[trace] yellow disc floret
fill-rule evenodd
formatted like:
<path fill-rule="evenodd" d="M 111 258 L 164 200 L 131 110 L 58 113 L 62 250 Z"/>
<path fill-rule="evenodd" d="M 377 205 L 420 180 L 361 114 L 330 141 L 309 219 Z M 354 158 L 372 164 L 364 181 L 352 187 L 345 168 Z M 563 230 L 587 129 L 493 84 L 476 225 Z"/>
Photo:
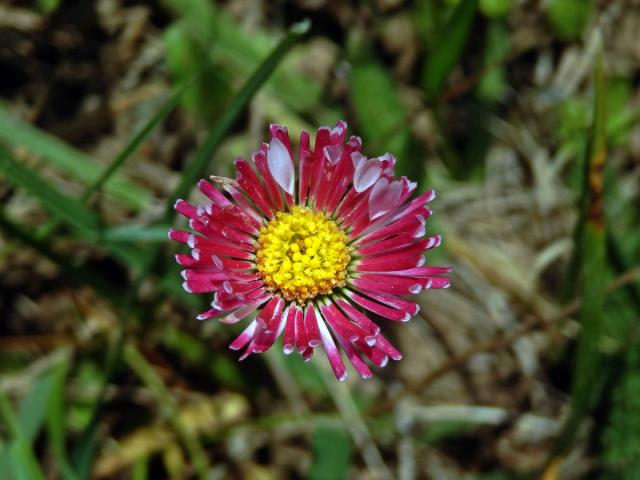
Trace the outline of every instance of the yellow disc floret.
<path fill-rule="evenodd" d="M 339 227 L 322 213 L 295 205 L 290 212 L 277 212 L 275 217 L 262 227 L 258 236 L 257 269 L 269 289 L 280 292 L 286 300 L 297 300 L 302 304 L 320 294 L 329 294 L 334 288 L 344 286 L 346 278 L 346 268 L 350 260 L 350 250 L 347 244 L 347 237 Z"/>

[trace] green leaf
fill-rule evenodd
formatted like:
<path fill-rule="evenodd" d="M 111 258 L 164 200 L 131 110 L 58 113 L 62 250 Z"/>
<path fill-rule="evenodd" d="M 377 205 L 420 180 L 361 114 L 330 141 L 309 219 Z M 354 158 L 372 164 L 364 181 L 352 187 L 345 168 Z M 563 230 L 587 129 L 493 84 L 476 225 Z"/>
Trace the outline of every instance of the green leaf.
<path fill-rule="evenodd" d="M 555 32 L 560 38 L 570 40 L 579 37 L 591 15 L 593 8 L 593 4 L 591 0 L 549 0 L 547 8 L 547 13 L 551 24 Z"/>
<path fill-rule="evenodd" d="M 68 175 L 86 184 L 94 182 L 100 177 L 102 168 L 89 156 L 77 150 L 60 140 L 12 116 L 7 107 L 0 103 L 0 140 L 11 145 L 29 150 L 63 171 Z M 131 182 L 120 178 L 114 178 L 105 185 L 105 190 L 126 205 L 137 210 L 141 209 L 147 205 L 149 198 L 149 194 L 138 186 Z"/>
<path fill-rule="evenodd" d="M 4 391 L 0 390 L 0 418 L 4 423 L 11 437 L 11 439 L 6 448 L 3 448 L 3 454 L 0 458 L 0 471 L 7 474 L 8 480 L 44 480 L 44 476 L 39 466 L 28 439 L 9 400 L 5 395 Z"/>
<path fill-rule="evenodd" d="M 65 381 L 68 371 L 70 363 L 68 354 L 64 352 L 63 360 L 51 370 L 53 387 L 50 393 L 47 415 L 47 430 L 53 453 L 58 469 L 65 480 L 75 480 L 77 476 L 70 466 L 65 441 L 66 437 L 65 433 L 66 429 L 65 425 L 64 406 L 65 405 L 64 392 Z"/>
<path fill-rule="evenodd" d="M 56 11 L 60 5 L 62 0 L 37 0 L 37 5 L 40 11 L 47 15 L 52 13 Z"/>
<path fill-rule="evenodd" d="M 132 470 L 132 480 L 148 480 L 149 476 L 149 460 L 146 456 L 137 460 Z"/>
<path fill-rule="evenodd" d="M 480 0 L 479 6 L 484 15 L 492 18 L 496 18 L 505 16 L 510 10 L 512 6 L 512 0 Z"/>
<path fill-rule="evenodd" d="M 448 21 L 440 33 L 432 49 L 428 54 L 423 73 L 423 86 L 428 101 L 436 101 L 450 74 L 459 61 L 471 31 L 479 0 L 460 0 Z"/>
<path fill-rule="evenodd" d="M 347 478 L 352 450 L 352 446 L 351 441 L 348 435 L 344 430 L 335 428 L 320 426 L 315 432 L 313 438 L 313 459 L 309 474 L 310 480 L 338 480 Z"/>
<path fill-rule="evenodd" d="M 32 443 L 38 434 L 43 424 L 49 410 L 50 402 L 53 392 L 60 380 L 59 370 L 63 363 L 57 363 L 45 371 L 36 378 L 27 394 L 20 404 L 18 415 L 18 422 L 25 438 L 28 442 Z"/>

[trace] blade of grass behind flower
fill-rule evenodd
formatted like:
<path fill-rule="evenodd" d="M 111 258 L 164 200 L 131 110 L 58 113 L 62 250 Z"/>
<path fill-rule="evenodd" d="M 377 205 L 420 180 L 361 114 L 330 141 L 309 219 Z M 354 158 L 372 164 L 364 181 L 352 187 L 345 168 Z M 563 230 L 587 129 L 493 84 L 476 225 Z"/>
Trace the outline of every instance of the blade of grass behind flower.
<path fill-rule="evenodd" d="M 580 293 L 582 300 L 580 315 L 581 331 L 578 341 L 575 372 L 572 388 L 571 411 L 556 445 L 555 454 L 563 453 L 569 447 L 583 418 L 591 411 L 601 393 L 604 382 L 603 375 L 603 353 L 599 346 L 606 316 L 604 310 L 606 264 L 605 257 L 605 245 L 603 171 L 605 166 L 606 154 L 605 83 L 602 61 L 602 52 L 599 53 L 594 71 L 594 110 L 590 144 L 585 165 L 584 197 L 588 200 L 581 202 L 581 217 L 585 219 L 583 231 L 576 236 L 582 245 L 582 255 L 580 261 Z"/>
<path fill-rule="evenodd" d="M 63 365 L 64 357 L 56 361 L 37 377 L 32 383 L 29 390 L 26 395 L 22 400 L 19 407 L 17 420 L 26 440 L 32 444 L 39 433 L 49 410 L 49 403 L 57 382 L 60 382 L 60 376 L 57 374 L 61 365 Z"/>
<path fill-rule="evenodd" d="M 56 465 L 61 477 L 66 480 L 76 480 L 77 476 L 70 466 L 68 459 L 65 438 L 66 437 L 65 430 L 64 405 L 65 405 L 64 392 L 65 381 L 70 365 L 70 357 L 68 351 L 64 350 L 61 353 L 62 358 L 52 369 L 52 389 L 49 396 L 47 415 L 47 431 Z"/>
<path fill-rule="evenodd" d="M 14 117 L 5 106 L 0 103 L 0 140 L 8 144 L 27 149 L 61 170 L 70 176 L 86 184 L 96 181 L 100 176 L 101 168 L 91 157 L 60 140 Z M 147 206 L 149 198 L 149 194 L 139 186 L 129 181 L 119 178 L 114 178 L 105 185 L 105 190 L 129 207 L 139 210 Z"/>
<path fill-rule="evenodd" d="M 293 46 L 295 46 L 310 27 L 310 21 L 303 21 L 291 27 L 283 39 L 256 70 L 243 86 L 233 100 L 226 109 L 215 128 L 211 132 L 205 142 L 200 148 L 193 159 L 187 166 L 178 185 L 168 203 L 165 217 L 169 220 L 173 211 L 173 205 L 176 199 L 187 195 L 199 177 L 203 175 L 210 159 L 237 119 L 253 97 L 268 79 Z"/>
<path fill-rule="evenodd" d="M 32 449 L 28 436 L 23 429 L 18 419 L 18 417 L 4 391 L 0 389 L 0 417 L 10 435 L 11 440 L 4 446 L 0 460 L 0 471 L 12 480 L 44 480 L 45 478 Z"/>
<path fill-rule="evenodd" d="M 174 90 L 174 91 L 158 110 L 131 139 L 114 159 L 86 189 L 81 196 L 80 200 L 84 205 L 96 191 L 101 190 L 117 171 L 131 156 L 136 151 L 157 125 L 171 113 L 180 101 L 181 97 L 185 90 L 191 84 L 191 79 L 184 82 Z M 57 227 L 59 219 L 53 219 L 42 228 L 39 235 L 43 237 L 47 236 Z"/>
<path fill-rule="evenodd" d="M 96 235 L 99 225 L 97 217 L 86 207 L 78 201 L 60 192 L 51 186 L 46 180 L 33 170 L 14 159 L 4 147 L 0 145 L 0 173 L 4 174 L 7 180 L 16 187 L 24 189 L 40 201 L 41 205 L 52 213 L 58 216 L 69 225 L 85 235 Z"/>
<path fill-rule="evenodd" d="M 392 151 L 397 158 L 397 168 L 399 173 L 414 176 L 420 176 L 419 172 L 412 172 L 408 160 L 410 133 L 408 127 L 408 115 L 397 94 L 396 87 L 387 71 L 374 59 L 368 50 L 354 35 L 351 40 L 352 47 L 350 53 L 352 68 L 349 78 L 351 100 L 365 144 L 368 144 L 373 154 L 381 154 Z"/>
<path fill-rule="evenodd" d="M 460 0 L 439 35 L 437 40 L 427 55 L 427 59 L 423 71 L 423 87 L 428 101 L 434 102 L 441 92 L 447 79 L 461 57 L 472 27 L 479 0 Z"/>
<path fill-rule="evenodd" d="M 0 174 L 5 175 L 7 180 L 16 187 L 25 189 L 30 194 L 39 201 L 42 207 L 48 210 L 67 224 L 82 238 L 98 246 L 105 245 L 115 256 L 128 265 L 138 265 L 142 257 L 139 251 L 131 245 L 113 244 L 101 241 L 100 232 L 100 222 L 95 213 L 79 201 L 61 192 L 50 185 L 41 175 L 14 159 L 4 147 L 0 144 Z"/>

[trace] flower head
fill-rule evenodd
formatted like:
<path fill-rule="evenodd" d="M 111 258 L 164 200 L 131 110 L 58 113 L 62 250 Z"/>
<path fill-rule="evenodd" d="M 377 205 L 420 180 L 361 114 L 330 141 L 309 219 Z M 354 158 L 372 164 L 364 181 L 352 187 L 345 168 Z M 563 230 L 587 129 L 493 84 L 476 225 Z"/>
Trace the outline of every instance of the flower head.
<path fill-rule="evenodd" d="M 361 139 L 353 136 L 346 141 L 346 122 L 339 121 L 335 128 L 319 127 L 312 150 L 308 133 L 302 131 L 296 165 L 287 129 L 277 125 L 271 125 L 271 141 L 252 154 L 252 162 L 236 159 L 236 179 L 212 177 L 213 184 L 202 179 L 198 186 L 210 201 L 194 206 L 183 200 L 176 201 L 175 209 L 189 219 L 189 225 L 196 233 L 170 229 L 169 238 L 190 246 L 191 255 L 177 254 L 176 261 L 183 266 L 184 289 L 191 293 L 213 292 L 212 308 L 198 315 L 198 319 L 216 318 L 228 324 L 255 317 L 229 347 L 235 350 L 245 348 L 241 358 L 268 350 L 281 335 L 283 352 L 289 354 L 296 350 L 308 361 L 316 347 L 323 346 L 336 377 L 342 381 L 348 376 L 340 351 L 340 347 L 363 378 L 373 375 L 364 359 L 381 368 L 391 359 L 400 360 L 401 354 L 382 334 L 370 315 L 405 322 L 418 312 L 419 305 L 403 297 L 428 289 L 449 287 L 448 268 L 425 266 L 424 251 L 440 245 L 440 236 L 425 237 L 425 221 L 432 214 L 426 203 L 435 197 L 433 190 L 410 199 L 417 185 L 406 178 L 394 179 L 395 158 L 389 154 L 369 159 L 361 153 Z"/>

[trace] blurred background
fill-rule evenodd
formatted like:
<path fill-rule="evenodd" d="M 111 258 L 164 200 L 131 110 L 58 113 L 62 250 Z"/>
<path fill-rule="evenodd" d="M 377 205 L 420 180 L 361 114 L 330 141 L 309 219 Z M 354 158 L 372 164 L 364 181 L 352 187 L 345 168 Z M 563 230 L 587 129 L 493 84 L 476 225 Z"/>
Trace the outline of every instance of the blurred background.
<path fill-rule="evenodd" d="M 3 0 L 0 13 L 0 479 L 9 479 L 439 479 L 640 479 L 640 228 L 639 218 L 640 134 L 640 3 L 636 0 L 371 0 L 367 1 L 177 0 Z M 286 125 L 293 137 L 344 118 L 370 157 L 389 151 L 398 158 L 398 171 L 438 194 L 427 228 L 445 239 L 427 262 L 453 266 L 451 289 L 420 293 L 421 313 L 408 324 L 379 323 L 405 356 L 364 382 L 353 371 L 345 384 L 336 382 L 320 354 L 309 364 L 276 348 L 238 363 L 227 345 L 242 327 L 194 320 L 210 301 L 207 295 L 186 295 L 173 256 L 179 249 L 165 240 L 168 226 L 186 227 L 171 211 L 176 197 L 204 200 L 193 188 L 198 178 L 232 174 L 232 159 L 248 155 L 266 139 L 270 122 Z"/>

